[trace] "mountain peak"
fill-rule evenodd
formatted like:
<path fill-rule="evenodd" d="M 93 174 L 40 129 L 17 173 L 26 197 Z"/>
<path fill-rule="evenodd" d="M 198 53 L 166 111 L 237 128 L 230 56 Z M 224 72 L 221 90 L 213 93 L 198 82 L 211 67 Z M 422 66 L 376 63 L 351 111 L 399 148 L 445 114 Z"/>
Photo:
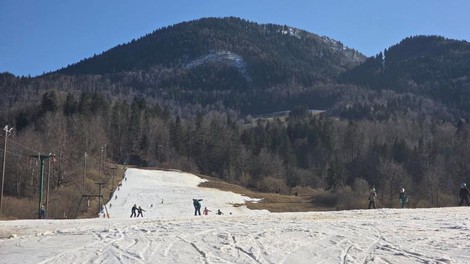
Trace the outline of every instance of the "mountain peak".
<path fill-rule="evenodd" d="M 288 70 L 293 67 L 302 67 L 316 75 L 325 75 L 329 78 L 360 63 L 365 60 L 365 56 L 344 46 L 339 42 L 291 27 L 271 24 L 259 24 L 232 17 L 226 18 L 204 18 L 178 24 L 160 29 L 129 43 L 117 46 L 101 54 L 76 63 L 58 71 L 59 73 L 74 74 L 97 74 L 143 70 L 157 66 L 188 69 L 188 65 L 199 65 L 208 58 L 226 61 L 232 56 L 237 61 L 234 65 L 246 75 L 260 75 L 256 72 L 261 65 L 274 64 L 284 65 L 284 69 Z"/>

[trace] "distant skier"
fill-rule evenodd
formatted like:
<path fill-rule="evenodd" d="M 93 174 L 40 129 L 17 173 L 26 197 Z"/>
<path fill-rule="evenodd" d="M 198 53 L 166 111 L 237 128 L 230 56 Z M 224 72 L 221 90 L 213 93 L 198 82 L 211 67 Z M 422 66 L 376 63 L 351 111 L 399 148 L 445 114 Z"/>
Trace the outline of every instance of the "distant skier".
<path fill-rule="evenodd" d="M 46 213 L 46 211 L 43 205 L 41 205 L 41 208 L 39 210 L 39 219 L 45 219 Z"/>
<path fill-rule="evenodd" d="M 193 205 L 195 209 L 195 215 L 201 215 L 200 208 L 201 210 L 201 205 L 200 201 L 202 201 L 202 199 L 193 199 Z"/>
<path fill-rule="evenodd" d="M 465 183 L 462 183 L 461 186 L 459 194 L 460 200 L 459 206 L 461 206 L 464 204 L 464 200 L 466 202 L 467 206 L 470 206 L 469 198 L 470 193 Z"/>
<path fill-rule="evenodd" d="M 216 214 L 219 215 L 223 215 L 223 214 L 220 210 L 219 208 Z"/>
<path fill-rule="evenodd" d="M 369 202 L 368 209 L 372 209 L 370 208 L 376 209 L 376 205 L 375 202 L 377 194 L 375 188 L 372 188 L 369 194 L 369 198 L 368 196 Z"/>
<path fill-rule="evenodd" d="M 135 203 L 131 210 L 131 217 L 130 215 L 131 219 L 133 217 L 137 217 L 136 211 L 137 213 L 137 207 Z"/>
<path fill-rule="evenodd" d="M 405 192 L 405 190 L 406 189 L 402 188 L 401 187 L 399 197 L 401 208 L 405 208 L 408 201 L 408 198 Z"/>
<path fill-rule="evenodd" d="M 140 207 L 142 206 L 139 206 L 137 210 L 138 212 L 137 217 L 141 216 L 142 218 L 143 216 L 143 212 L 145 212 L 145 210 Z"/>
<path fill-rule="evenodd" d="M 211 212 L 206 206 L 203 211 L 204 216 L 205 215 L 208 215 L 208 212 Z"/>

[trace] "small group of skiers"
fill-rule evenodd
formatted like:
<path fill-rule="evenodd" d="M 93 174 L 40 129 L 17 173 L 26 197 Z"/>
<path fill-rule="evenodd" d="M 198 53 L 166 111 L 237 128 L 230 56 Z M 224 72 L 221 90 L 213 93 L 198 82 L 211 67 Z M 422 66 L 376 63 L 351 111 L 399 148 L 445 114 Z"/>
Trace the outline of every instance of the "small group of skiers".
<path fill-rule="evenodd" d="M 460 206 L 464 205 L 464 203 L 468 206 L 470 206 L 469 195 L 470 197 L 470 192 L 467 187 L 465 183 L 462 183 L 461 186 L 459 194 L 459 200 L 460 198 L 459 206 Z M 370 208 L 376 209 L 376 205 L 375 202 L 377 195 L 375 188 L 372 188 L 369 194 L 368 198 L 369 202 L 368 209 L 372 209 Z M 406 208 L 406 204 L 408 203 L 408 197 L 403 187 L 401 187 L 400 190 L 399 197 L 400 207 L 402 208 Z"/>
<path fill-rule="evenodd" d="M 375 188 L 372 188 L 369 194 L 368 201 L 369 199 L 369 201 L 368 209 L 372 209 L 370 208 L 376 209 L 376 205 L 375 203 L 377 195 Z M 407 203 L 408 203 L 408 198 L 405 192 L 405 190 L 404 188 L 400 188 L 400 190 L 399 199 L 401 208 L 405 208 Z"/>
<path fill-rule="evenodd" d="M 139 217 L 139 216 L 143 217 L 143 212 L 145 212 L 145 210 L 141 208 L 141 206 L 136 207 L 138 206 L 135 204 L 134 204 L 131 210 L 131 216 L 130 214 L 131 219 L 133 217 Z"/>
<path fill-rule="evenodd" d="M 131 213 L 130 218 L 135 217 L 143 217 L 143 212 L 145 212 L 146 211 L 140 207 L 142 206 L 136 206 L 138 205 L 134 204 L 131 210 Z M 193 205 L 195 210 L 194 215 L 201 215 L 201 204 L 200 202 L 204 200 L 202 199 L 193 199 Z M 206 207 L 205 206 L 203 213 L 204 215 L 208 215 L 209 212 L 212 212 Z M 223 215 L 223 213 L 219 208 L 216 213 L 218 215 Z M 153 204 L 150 206 L 153 207 Z M 162 202 L 163 204 L 163 199 Z"/>
<path fill-rule="evenodd" d="M 200 202 L 204 200 L 202 199 L 193 199 L 193 205 L 195 209 L 195 211 L 194 215 L 201 215 L 200 208 L 201 210 L 201 204 Z M 204 216 L 205 215 L 208 215 L 209 212 L 211 212 L 206 206 L 203 211 Z M 216 213 L 218 215 L 223 215 L 222 211 L 219 208 Z"/>

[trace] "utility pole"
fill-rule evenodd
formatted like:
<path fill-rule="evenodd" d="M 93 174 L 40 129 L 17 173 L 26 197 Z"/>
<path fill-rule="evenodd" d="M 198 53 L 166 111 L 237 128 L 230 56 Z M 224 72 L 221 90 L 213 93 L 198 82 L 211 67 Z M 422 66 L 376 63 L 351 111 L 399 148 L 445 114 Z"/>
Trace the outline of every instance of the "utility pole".
<path fill-rule="evenodd" d="M 99 172 L 101 175 L 102 169 L 102 163 L 103 157 L 104 147 L 101 147 L 100 159 L 99 166 Z"/>
<path fill-rule="evenodd" d="M 3 169 L 1 186 L 0 205 L 0 213 L 3 213 L 3 195 L 4 185 L 5 173 L 7 146 L 7 139 L 11 134 L 11 132 L 13 128 L 8 128 L 8 125 L 6 125 L 3 130 L 5 131 L 4 149 L 3 156 Z"/>
<path fill-rule="evenodd" d="M 48 170 L 47 187 L 46 204 L 46 209 L 49 215 L 50 212 L 49 209 L 50 185 L 51 167 L 51 160 L 50 158 L 48 161 Z M 52 157 L 52 161 L 53 159 L 55 162 L 55 158 L 52 154 L 48 154 Z"/>
<path fill-rule="evenodd" d="M 157 145 L 158 157 L 158 162 L 157 167 L 162 167 L 160 166 L 161 160 L 161 152 L 163 151 L 162 147 L 164 146 L 160 144 Z"/>
<path fill-rule="evenodd" d="M 110 168 L 112 171 L 112 189 L 114 189 L 115 181 L 115 175 L 117 167 L 110 167 Z"/>
<path fill-rule="evenodd" d="M 105 144 L 104 147 L 104 152 L 103 156 L 104 160 L 104 164 L 105 168 L 107 168 L 106 164 L 107 166 L 106 160 L 107 162 L 107 144 Z"/>
<path fill-rule="evenodd" d="M 63 154 L 59 153 L 59 162 L 58 166 L 59 164 L 58 172 L 59 176 L 58 174 L 58 179 L 57 183 L 58 187 L 60 187 L 63 181 L 62 168 L 62 155 Z"/>
<path fill-rule="evenodd" d="M 82 182 L 82 187 L 84 190 L 85 186 L 86 170 L 86 164 L 87 154 L 85 151 L 84 156 L 84 168 Z"/>

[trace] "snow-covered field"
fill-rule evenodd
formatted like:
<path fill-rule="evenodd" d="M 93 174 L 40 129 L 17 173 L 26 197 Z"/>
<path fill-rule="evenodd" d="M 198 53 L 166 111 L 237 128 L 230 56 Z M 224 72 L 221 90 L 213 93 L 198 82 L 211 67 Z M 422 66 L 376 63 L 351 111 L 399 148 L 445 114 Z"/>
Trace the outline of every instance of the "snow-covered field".
<path fill-rule="evenodd" d="M 126 179 L 108 204 L 110 218 L 71 220 L 30 220 L 0 221 L 0 263 L 290 263 L 470 263 L 470 207 L 419 209 L 388 209 L 298 213 L 269 213 L 265 211 L 251 211 L 244 206 L 235 208 L 230 204 L 238 204 L 250 198 L 235 194 L 197 187 L 201 179 L 193 175 L 184 173 L 128 169 Z M 207 206 L 212 212 L 206 216 L 194 216 L 192 198 L 203 198 L 202 207 Z M 146 211 L 143 218 L 129 218 L 133 203 L 142 206 Z M 220 209 L 225 215 L 214 215 L 216 209 Z"/>

